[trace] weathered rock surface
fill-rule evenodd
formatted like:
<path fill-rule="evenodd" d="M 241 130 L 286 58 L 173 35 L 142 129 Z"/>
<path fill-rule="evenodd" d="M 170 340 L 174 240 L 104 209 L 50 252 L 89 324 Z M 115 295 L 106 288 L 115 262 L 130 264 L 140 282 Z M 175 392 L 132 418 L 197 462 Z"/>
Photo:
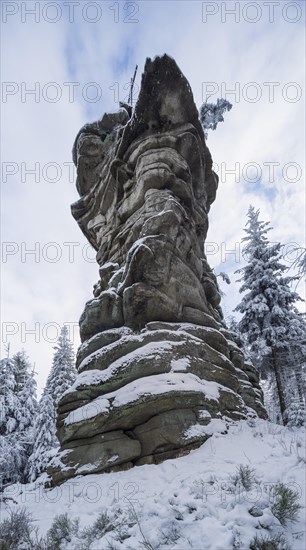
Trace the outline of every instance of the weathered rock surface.
<path fill-rule="evenodd" d="M 81 198 L 72 206 L 72 213 L 88 240 L 96 250 L 100 278 L 94 289 L 94 298 L 87 303 L 80 320 L 81 345 L 77 356 L 78 378 L 59 403 L 58 430 L 62 450 L 48 469 L 55 484 L 75 475 L 130 467 L 136 464 L 155 463 L 200 445 L 211 434 L 211 420 L 223 416 L 232 419 L 246 418 L 248 414 L 265 416 L 257 374 L 252 365 L 247 364 L 233 334 L 226 330 L 222 318 L 218 285 L 204 255 L 204 243 L 207 233 L 209 208 L 215 198 L 218 181 L 205 140 L 190 87 L 173 59 L 165 55 L 146 62 L 139 97 L 132 116 L 124 107 L 116 113 L 106 114 L 98 122 L 85 125 L 77 135 L 72 155 L 77 166 L 77 188 Z"/>

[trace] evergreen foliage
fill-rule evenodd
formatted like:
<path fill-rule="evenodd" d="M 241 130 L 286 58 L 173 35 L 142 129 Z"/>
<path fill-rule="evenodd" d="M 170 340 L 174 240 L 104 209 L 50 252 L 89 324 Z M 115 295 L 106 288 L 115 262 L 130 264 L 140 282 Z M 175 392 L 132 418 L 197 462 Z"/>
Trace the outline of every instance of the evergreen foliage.
<path fill-rule="evenodd" d="M 9 349 L 8 354 L 0 363 L 0 399 L 1 403 L 0 420 L 0 464 L 1 480 L 2 484 L 19 481 L 25 482 L 27 479 L 27 466 L 28 458 L 32 452 L 33 440 L 33 426 L 37 410 L 36 389 L 36 382 L 34 378 L 34 372 L 24 351 L 16 353 L 11 359 L 9 356 Z"/>
<path fill-rule="evenodd" d="M 39 404 L 39 412 L 35 423 L 34 432 L 34 442 L 33 451 L 29 459 L 29 473 L 30 481 L 34 481 L 46 468 L 49 461 L 55 453 L 58 446 L 58 441 L 56 437 L 56 421 L 54 404 L 50 395 L 48 392 L 44 391 Z"/>
<path fill-rule="evenodd" d="M 65 325 L 61 331 L 55 350 L 52 366 L 39 405 L 36 398 L 36 383 L 33 369 L 24 351 L 18 352 L 11 358 L 8 349 L 6 357 L 0 361 L 0 482 L 4 485 L 20 481 L 24 483 L 30 480 L 34 481 L 45 469 L 50 459 L 57 450 L 58 442 L 56 435 L 56 418 L 58 402 L 61 396 L 74 382 L 76 375 L 72 345 L 68 336 L 68 330 Z"/>
<path fill-rule="evenodd" d="M 30 480 L 33 481 L 45 470 L 49 461 L 56 452 L 59 444 L 56 434 L 56 424 L 57 406 L 61 396 L 73 383 L 76 377 L 76 370 L 74 364 L 74 355 L 71 343 L 68 336 L 68 328 L 64 325 L 55 348 L 52 366 L 39 404 L 39 411 L 36 420 L 34 430 L 34 446 L 32 454 L 29 460 L 29 472 Z"/>
<path fill-rule="evenodd" d="M 47 379 L 45 391 L 49 393 L 53 401 L 55 407 L 56 409 L 61 395 L 74 383 L 76 376 L 76 370 L 74 364 L 74 355 L 71 341 L 69 339 L 68 330 L 67 326 L 64 325 L 61 330 L 60 336 L 56 345 L 51 369 Z"/>
<path fill-rule="evenodd" d="M 219 122 L 223 122 L 224 120 L 223 113 L 232 109 L 232 104 L 228 101 L 222 98 L 218 98 L 216 104 L 206 102 L 201 105 L 199 112 L 199 117 L 204 131 L 205 139 L 209 138 L 208 137 L 208 130 L 210 129 L 215 130 Z"/>
<path fill-rule="evenodd" d="M 300 410 L 299 421 L 305 410 L 305 374 L 304 370 L 306 358 L 306 325 L 303 317 L 295 307 L 295 303 L 302 298 L 289 286 L 296 278 L 283 275 L 287 268 L 281 261 L 281 243 L 271 245 L 266 235 L 271 229 L 270 224 L 259 220 L 259 210 L 255 211 L 254 207 L 250 206 L 248 213 L 248 219 L 245 231 L 247 235 L 243 238 L 244 246 L 244 254 L 247 258 L 247 265 L 237 271 L 242 277 L 238 280 L 242 282 L 240 292 L 245 294 L 235 310 L 244 314 L 239 324 L 239 329 L 246 339 L 247 347 L 252 357 L 254 364 L 260 368 L 263 377 L 272 376 L 276 386 L 283 423 L 288 422 L 288 417 L 294 398 L 298 398 Z"/>

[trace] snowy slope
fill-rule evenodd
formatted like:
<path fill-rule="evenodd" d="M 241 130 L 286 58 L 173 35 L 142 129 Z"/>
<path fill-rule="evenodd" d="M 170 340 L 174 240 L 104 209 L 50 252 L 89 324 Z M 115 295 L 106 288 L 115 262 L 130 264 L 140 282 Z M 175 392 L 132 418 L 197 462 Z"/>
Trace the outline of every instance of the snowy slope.
<path fill-rule="evenodd" d="M 42 482 L 44 478 L 34 484 L 10 486 L 6 491 L 6 496 L 11 496 L 17 504 L 10 500 L 2 508 L 2 519 L 8 516 L 10 510 L 18 505 L 24 506 L 33 514 L 42 534 L 46 533 L 56 515 L 68 512 L 70 518 L 80 518 L 80 529 L 92 525 L 102 511 L 107 512 L 108 524 L 105 535 L 93 541 L 90 546 L 82 546 L 80 536 L 73 536 L 70 542 L 63 543 L 61 548 L 67 550 L 87 548 L 91 550 L 124 549 L 170 549 L 183 550 L 191 548 L 213 550 L 249 549 L 251 540 L 257 535 L 261 537 L 283 532 L 293 550 L 303 550 L 306 546 L 305 537 L 305 432 L 301 429 L 290 429 L 265 421 L 238 421 L 227 428 L 225 422 L 216 421 L 214 435 L 201 447 L 178 459 L 166 461 L 159 465 L 143 465 L 127 471 L 108 474 L 81 476 L 53 489 L 44 489 Z M 272 514 L 273 496 L 269 492 L 276 482 L 281 482 L 299 493 L 301 508 L 298 523 L 288 523 L 284 530 L 277 518 Z M 255 479 L 250 490 L 245 490 L 242 485 L 233 481 L 240 464 L 254 469 Z M 282 550 L 285 546 L 272 547 Z"/>

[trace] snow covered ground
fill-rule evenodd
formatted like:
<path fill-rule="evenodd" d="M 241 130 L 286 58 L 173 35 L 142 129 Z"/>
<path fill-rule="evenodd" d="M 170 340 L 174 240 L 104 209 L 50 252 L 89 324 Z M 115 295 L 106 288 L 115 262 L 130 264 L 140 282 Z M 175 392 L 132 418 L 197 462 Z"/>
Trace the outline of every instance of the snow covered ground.
<path fill-rule="evenodd" d="M 48 531 L 56 515 L 67 513 L 70 519 L 80 518 L 79 533 L 86 527 L 92 526 L 100 514 L 100 529 L 96 530 L 96 538 L 91 542 L 88 534 L 86 546 L 79 534 L 72 535 L 70 542 L 64 541 L 59 548 L 72 550 L 87 548 L 91 550 L 166 549 L 226 550 L 235 549 L 248 550 L 256 534 L 260 540 L 283 532 L 292 550 L 302 550 L 306 549 L 305 530 L 305 429 L 290 429 L 262 420 L 233 422 L 228 428 L 225 422 L 219 422 L 218 430 L 201 447 L 178 459 L 166 461 L 159 465 L 144 465 L 126 471 L 107 474 L 80 476 L 54 489 L 45 489 L 42 483 L 44 475 L 34 484 L 22 485 L 18 484 L 8 487 L 4 496 L 13 498 L 2 505 L 1 519 L 8 517 L 10 510 L 25 506 L 32 514 L 42 535 Z M 276 510 L 277 498 L 273 490 L 278 482 L 297 492 L 301 506 L 297 523 L 288 522 L 284 528 L 272 512 Z M 247 490 L 236 476 L 239 468 L 249 480 L 244 480 Z M 282 550 L 287 546 L 280 542 L 275 546 L 254 547 Z"/>

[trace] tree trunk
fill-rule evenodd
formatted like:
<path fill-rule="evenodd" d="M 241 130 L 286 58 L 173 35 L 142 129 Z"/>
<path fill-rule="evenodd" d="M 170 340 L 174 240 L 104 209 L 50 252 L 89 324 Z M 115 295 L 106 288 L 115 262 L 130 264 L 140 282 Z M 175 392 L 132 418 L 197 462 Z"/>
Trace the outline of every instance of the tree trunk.
<path fill-rule="evenodd" d="M 299 404 L 302 410 L 304 409 L 305 403 L 305 398 L 303 388 L 303 377 L 302 366 L 304 358 L 303 353 L 298 347 L 294 345 L 290 345 L 287 352 L 285 360 L 285 365 L 289 371 L 288 367 L 290 364 L 291 378 L 293 380 L 294 388 L 292 388 L 294 395 L 288 397 L 298 398 Z M 287 393 L 288 396 L 288 390 Z"/>
<path fill-rule="evenodd" d="M 280 366 L 277 361 L 276 353 L 274 347 L 272 347 L 272 354 L 271 358 L 272 368 L 275 374 L 277 389 L 280 407 L 283 422 L 284 426 L 287 422 L 285 418 L 286 404 L 285 399 L 285 395 L 282 378 L 281 374 L 281 370 Z"/>
<path fill-rule="evenodd" d="M 296 384 L 299 401 L 300 404 L 303 409 L 304 407 L 304 403 L 303 386 L 303 382 L 301 366 L 299 364 L 295 364 L 294 367 L 294 371 L 296 380 Z"/>

